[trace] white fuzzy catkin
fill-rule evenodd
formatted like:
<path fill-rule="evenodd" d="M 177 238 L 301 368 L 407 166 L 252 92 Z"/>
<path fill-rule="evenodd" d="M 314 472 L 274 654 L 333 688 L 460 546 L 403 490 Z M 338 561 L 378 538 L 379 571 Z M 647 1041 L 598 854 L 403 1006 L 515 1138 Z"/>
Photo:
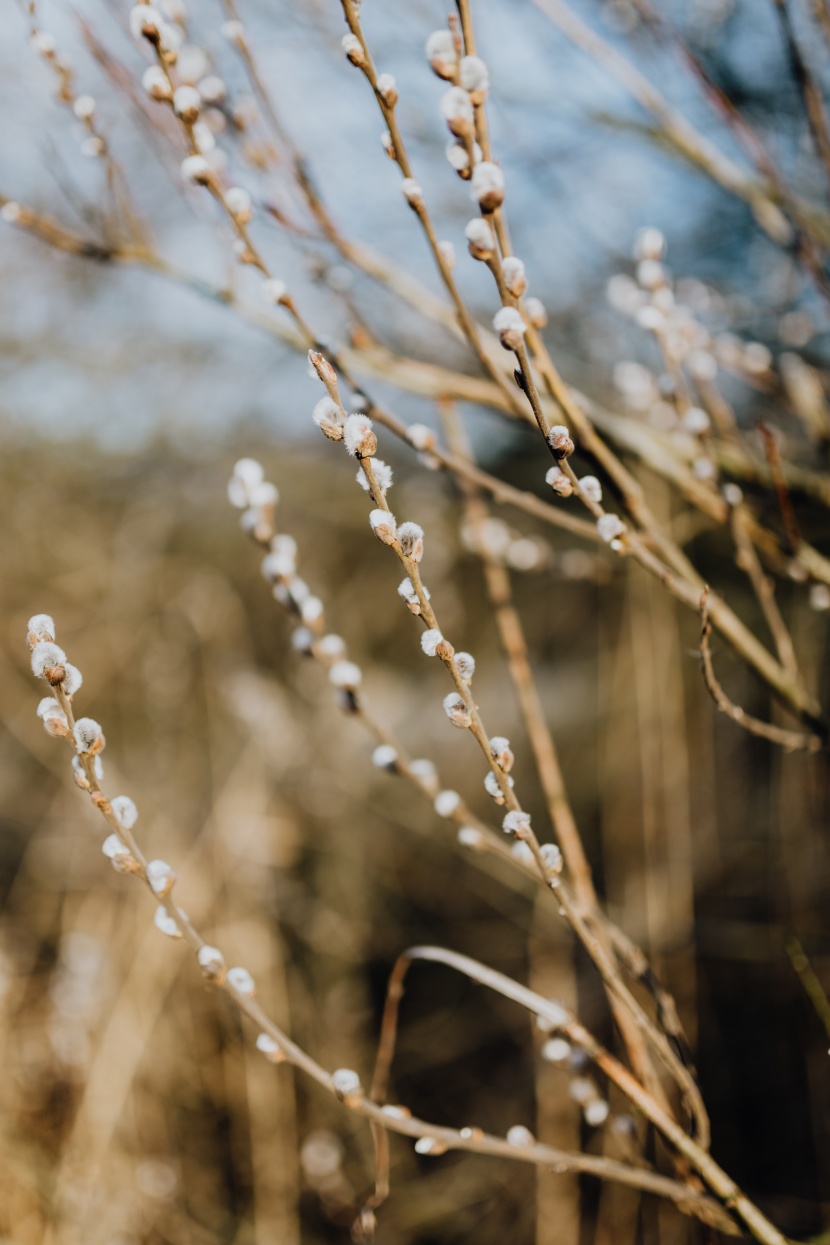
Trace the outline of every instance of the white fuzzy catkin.
<path fill-rule="evenodd" d="M 473 105 L 467 92 L 458 87 L 451 87 L 444 95 L 440 102 L 440 110 L 451 132 L 459 137 L 472 132 L 474 117 Z"/>
<path fill-rule="evenodd" d="M 452 33 L 446 29 L 441 29 L 432 32 L 427 39 L 425 48 L 427 60 L 437 76 L 446 79 L 452 78 L 458 58 L 454 39 Z"/>
<path fill-rule="evenodd" d="M 50 717 L 60 717 L 66 722 L 66 716 L 58 701 L 53 697 L 45 697 L 39 702 L 36 712 L 38 717 L 42 719 L 46 719 Z"/>
<path fill-rule="evenodd" d="M 160 859 L 156 859 L 149 862 L 146 867 L 146 876 L 151 888 L 155 894 L 163 897 L 169 894 L 175 885 L 176 877 L 175 873 L 168 863 Z"/>
<path fill-rule="evenodd" d="M 581 493 L 590 501 L 599 504 L 602 499 L 602 488 L 599 480 L 594 476 L 585 476 L 578 480 Z"/>
<path fill-rule="evenodd" d="M 265 481 L 252 487 L 249 494 L 249 500 L 252 507 L 259 508 L 275 505 L 279 499 L 279 494 L 275 485 L 269 481 Z"/>
<path fill-rule="evenodd" d="M 31 45 L 33 50 L 38 54 L 48 59 L 52 57 L 57 50 L 57 43 L 53 35 L 49 32 L 40 30 L 35 32 L 31 38 Z"/>
<path fill-rule="evenodd" d="M 561 459 L 570 456 L 574 451 L 574 444 L 567 427 L 563 425 L 554 425 L 549 430 L 547 439 L 550 446 L 556 457 Z"/>
<path fill-rule="evenodd" d="M 272 277 L 263 281 L 260 288 L 262 296 L 266 302 L 276 305 L 282 303 L 286 298 L 288 294 L 288 288 L 285 282 L 277 278 Z"/>
<path fill-rule="evenodd" d="M 506 1135 L 506 1139 L 509 1145 L 517 1147 L 531 1146 L 535 1144 L 535 1138 L 528 1128 L 522 1125 L 514 1125 L 508 1131 Z"/>
<path fill-rule="evenodd" d="M 437 249 L 440 256 L 448 270 L 452 271 L 457 266 L 457 258 L 455 248 L 451 241 L 443 240 L 438 243 Z"/>
<path fill-rule="evenodd" d="M 545 480 L 557 496 L 564 497 L 568 497 L 572 495 L 574 491 L 574 487 L 572 482 L 566 474 L 557 466 L 552 466 L 546 473 Z"/>
<path fill-rule="evenodd" d="M 392 468 L 382 460 L 374 458 L 372 465 L 375 482 L 382 493 L 386 493 L 392 486 L 393 480 L 393 473 Z M 363 471 L 360 467 L 356 474 L 356 481 L 367 493 L 370 488 L 370 484 Z"/>
<path fill-rule="evenodd" d="M 509 292 L 518 298 L 525 292 L 527 285 L 525 266 L 522 260 L 514 256 L 506 256 L 502 262 L 502 270 L 505 284 Z"/>
<path fill-rule="evenodd" d="M 436 439 L 435 434 L 428 426 L 417 423 L 409 426 L 406 434 L 409 441 L 412 446 L 419 451 L 427 451 L 435 447 Z"/>
<path fill-rule="evenodd" d="M 492 254 L 495 248 L 495 240 L 492 230 L 487 222 L 478 216 L 470 221 L 465 228 L 465 235 L 471 255 L 478 259 L 486 259 Z"/>
<path fill-rule="evenodd" d="M 460 729 L 468 729 L 472 723 L 472 717 L 464 698 L 457 692 L 450 692 L 443 700 L 444 711 L 452 724 Z"/>
<path fill-rule="evenodd" d="M 339 661 L 329 670 L 329 679 L 332 685 L 339 690 L 352 691 L 359 687 L 362 680 L 362 673 L 359 666 L 350 661 Z"/>
<path fill-rule="evenodd" d="M 159 931 L 169 937 L 174 938 L 181 938 L 182 935 L 174 915 L 163 905 L 158 905 L 154 915 L 154 923 Z"/>
<path fill-rule="evenodd" d="M 600 1127 L 607 1119 L 610 1112 L 609 1104 L 604 1099 L 597 1097 L 585 1105 L 583 1115 L 586 1123 L 592 1127 Z"/>
<path fill-rule="evenodd" d="M 489 86 L 489 72 L 486 64 L 480 57 L 469 55 L 461 59 L 459 67 L 459 79 L 461 87 L 473 96 L 475 102 L 482 102 Z"/>
<path fill-rule="evenodd" d="M 549 872 L 556 874 L 561 873 L 563 866 L 563 859 L 562 854 L 558 846 L 552 843 L 541 844 L 540 853 Z"/>
<path fill-rule="evenodd" d="M 295 628 L 291 635 L 291 643 L 293 651 L 308 655 L 313 652 L 314 640 L 314 633 L 306 626 Z"/>
<path fill-rule="evenodd" d="M 73 735 L 77 753 L 82 754 L 90 751 L 103 737 L 102 729 L 99 723 L 92 718 L 84 717 L 76 721 L 73 731 Z"/>
<path fill-rule="evenodd" d="M 435 656 L 439 645 L 443 642 L 443 637 L 440 631 L 434 628 L 430 628 L 422 633 L 420 642 L 423 652 L 428 656 Z"/>
<path fill-rule="evenodd" d="M 454 662 L 457 671 L 461 678 L 467 683 L 471 681 L 474 675 L 476 665 L 475 660 L 471 654 L 464 651 L 455 653 Z"/>
<path fill-rule="evenodd" d="M 495 164 L 488 161 L 480 161 L 473 169 L 471 177 L 471 197 L 486 211 L 491 211 L 500 206 L 505 199 L 505 181 L 503 171 Z"/>
<path fill-rule="evenodd" d="M 600 537 L 606 542 L 611 543 L 618 539 L 625 530 L 624 524 L 616 514 L 606 513 L 597 520 L 597 527 Z"/>
<path fill-rule="evenodd" d="M 227 487 L 228 498 L 232 505 L 239 509 L 244 509 L 250 505 L 252 493 L 264 480 L 264 470 L 259 462 L 251 458 L 241 458 L 236 463 Z"/>
<path fill-rule="evenodd" d="M 322 602 L 318 597 L 310 596 L 303 601 L 300 612 L 303 623 L 310 626 L 322 619 L 324 612 L 324 607 Z"/>
<path fill-rule="evenodd" d="M 446 789 L 439 792 L 435 798 L 434 803 L 435 810 L 438 815 L 445 818 L 450 818 L 461 807 L 462 803 L 461 797 L 458 792 L 450 789 Z"/>
<path fill-rule="evenodd" d="M 636 234 L 632 251 L 633 257 L 636 261 L 651 260 L 659 260 L 664 256 L 666 249 L 666 238 L 659 229 L 652 227 L 644 227 Z"/>
<path fill-rule="evenodd" d="M 361 1084 L 359 1075 L 354 1070 L 341 1068 L 336 1070 L 332 1075 L 332 1083 L 339 1096 L 346 1096 L 356 1094 L 361 1092 Z"/>
<path fill-rule="evenodd" d="M 499 336 L 502 345 L 508 349 L 517 350 L 521 347 L 526 331 L 526 326 L 520 312 L 515 307 L 503 306 L 497 312 L 493 318 L 493 327 Z"/>
<path fill-rule="evenodd" d="M 548 320 L 547 310 L 541 300 L 537 297 L 530 297 L 525 300 L 524 306 L 526 318 L 533 327 L 539 329 L 544 328 Z"/>
<path fill-rule="evenodd" d="M 117 870 L 123 872 L 125 866 L 131 866 L 135 864 L 134 859 L 128 849 L 116 834 L 110 834 L 104 841 L 102 845 L 102 852 L 112 863 Z"/>
<path fill-rule="evenodd" d="M 398 530 L 398 536 L 403 554 L 417 562 L 421 561 L 424 549 L 424 533 L 422 528 L 416 523 L 408 521 L 401 524 Z"/>
<path fill-rule="evenodd" d="M 372 530 L 377 538 L 386 544 L 394 544 L 397 538 L 397 532 L 395 518 L 389 511 L 381 509 L 374 509 L 370 512 L 369 520 Z"/>
<path fill-rule="evenodd" d="M 34 637 L 34 643 L 43 642 L 54 642 L 56 633 L 55 623 L 50 615 L 42 613 L 32 616 L 29 620 L 27 626 L 27 635 Z"/>
<path fill-rule="evenodd" d="M 398 758 L 397 750 L 391 745 L 385 744 L 381 744 L 376 747 L 372 754 L 372 762 L 378 769 L 392 770 L 395 768 Z"/>
<path fill-rule="evenodd" d="M 197 960 L 201 970 L 208 980 L 220 980 L 224 977 L 225 967 L 224 957 L 219 949 L 209 944 L 202 944 L 197 953 Z"/>
<path fill-rule="evenodd" d="M 53 736 L 66 736 L 69 732 L 69 726 L 67 716 L 58 701 L 52 697 L 48 697 L 41 700 L 37 708 L 37 714 L 42 721 L 47 733 Z"/>
<path fill-rule="evenodd" d="M 495 801 L 499 805 L 504 805 L 505 799 L 501 787 L 493 771 L 488 771 L 484 779 L 484 785 L 487 792 Z M 507 784 L 509 788 L 513 788 L 514 784 L 512 777 L 507 777 Z"/>
<path fill-rule="evenodd" d="M 251 195 L 244 187 L 232 186 L 224 194 L 224 200 L 227 208 L 233 217 L 239 222 L 244 224 L 251 220 L 253 213 Z"/>
<path fill-rule="evenodd" d="M 261 566 L 263 577 L 271 583 L 290 578 L 296 573 L 296 562 L 294 556 L 272 551 L 264 557 Z"/>
<path fill-rule="evenodd" d="M 329 633 L 320 638 L 317 645 L 319 654 L 323 657 L 332 661 L 336 661 L 344 657 L 346 650 L 346 644 L 342 637 L 333 633 Z"/>
<path fill-rule="evenodd" d="M 554 1037 L 545 1042 L 541 1049 L 542 1058 L 549 1062 L 556 1063 L 562 1063 L 569 1059 L 572 1049 L 570 1043 L 565 1039 L 561 1037 Z"/>
<path fill-rule="evenodd" d="M 72 111 L 78 119 L 78 121 L 91 121 L 93 116 L 95 116 L 95 101 L 91 95 L 80 95 L 76 99 L 72 106 Z"/>
<path fill-rule="evenodd" d="M 64 693 L 71 698 L 80 688 L 83 682 L 83 676 L 80 670 L 75 666 L 66 661 L 64 668 L 65 674 L 62 686 Z"/>
<path fill-rule="evenodd" d="M 681 419 L 681 425 L 685 431 L 691 435 L 698 436 L 703 436 L 709 432 L 711 427 L 711 422 L 709 416 L 705 410 L 697 407 L 690 407 L 684 413 Z"/>
<path fill-rule="evenodd" d="M 422 188 L 418 182 L 411 178 L 404 178 L 401 184 L 401 189 L 403 194 L 410 206 L 415 207 L 420 206 L 423 202 L 423 193 Z"/>
<path fill-rule="evenodd" d="M 493 736 L 488 742 L 491 756 L 498 766 L 506 772 L 511 769 L 514 761 L 514 757 L 510 747 L 510 742 L 507 737 L 499 736 Z"/>
<path fill-rule="evenodd" d="M 503 820 L 502 826 L 505 833 L 517 836 L 527 837 L 531 830 L 531 819 L 528 813 L 519 810 L 515 810 L 507 813 Z"/>
<path fill-rule="evenodd" d="M 469 173 L 471 160 L 470 153 L 466 144 L 458 139 L 450 139 L 445 148 L 445 155 L 451 167 L 462 177 L 469 177 Z M 482 158 L 482 149 L 476 141 L 473 145 L 472 156 L 473 164 L 476 165 Z"/>
<path fill-rule="evenodd" d="M 268 1034 L 263 1032 L 258 1035 L 256 1041 L 256 1047 L 270 1062 L 275 1063 L 285 1062 L 286 1058 L 285 1053 L 278 1043 Z"/>
<path fill-rule="evenodd" d="M 463 827 L 459 829 L 457 838 L 459 843 L 463 846 L 476 850 L 480 850 L 482 848 L 484 841 L 481 831 L 474 827 Z"/>
<path fill-rule="evenodd" d="M 367 457 L 372 455 L 377 447 L 372 422 L 365 414 L 351 414 L 346 420 L 344 426 L 344 441 L 346 448 L 350 455 L 358 457 Z"/>
<path fill-rule="evenodd" d="M 525 867 L 530 868 L 534 867 L 535 858 L 533 852 L 525 841 L 521 840 L 516 840 L 511 844 L 510 851 L 511 857 Z"/>
<path fill-rule="evenodd" d="M 224 101 L 227 95 L 227 86 L 223 79 L 217 75 L 211 74 L 199 80 L 198 87 L 204 103 L 212 105 L 219 105 Z"/>
<path fill-rule="evenodd" d="M 244 42 L 245 38 L 245 29 L 242 22 L 234 19 L 223 22 L 220 28 L 222 36 L 229 42 L 240 44 Z"/>
<path fill-rule="evenodd" d="M 130 797 L 121 795 L 114 798 L 111 802 L 111 806 L 113 813 L 122 827 L 128 830 L 134 826 L 138 819 L 138 809 L 134 802 Z"/>
<path fill-rule="evenodd" d="M 157 9 L 147 4 L 140 4 L 133 7 L 129 15 L 129 25 L 132 36 L 138 40 L 143 38 L 156 39 L 159 34 L 164 23 L 162 15 Z"/>
<path fill-rule="evenodd" d="M 173 107 L 179 117 L 191 124 L 197 120 L 201 106 L 201 98 L 197 89 L 191 86 L 184 85 L 176 88 L 173 93 Z"/>
<path fill-rule="evenodd" d="M 37 642 L 31 652 L 31 668 L 36 677 L 44 677 L 47 670 L 66 666 L 66 656 L 63 650 L 57 645 L 48 641 Z"/>
<path fill-rule="evenodd" d="M 410 773 L 432 792 L 433 799 L 438 790 L 438 778 L 436 768 L 432 761 L 426 758 L 419 758 L 410 762 Z"/>
<path fill-rule="evenodd" d="M 248 970 L 241 966 L 236 966 L 229 969 L 227 975 L 228 984 L 236 991 L 246 997 L 252 997 L 255 993 L 255 984 L 254 979 Z"/>
<path fill-rule="evenodd" d="M 359 39 L 353 33 L 348 33 L 341 38 L 341 46 L 343 51 L 349 60 L 355 65 L 359 67 L 365 63 L 365 54 Z"/>
<path fill-rule="evenodd" d="M 213 174 L 210 164 L 203 155 L 190 155 L 183 160 L 181 166 L 181 172 L 184 179 L 195 184 L 206 185 L 212 180 Z"/>

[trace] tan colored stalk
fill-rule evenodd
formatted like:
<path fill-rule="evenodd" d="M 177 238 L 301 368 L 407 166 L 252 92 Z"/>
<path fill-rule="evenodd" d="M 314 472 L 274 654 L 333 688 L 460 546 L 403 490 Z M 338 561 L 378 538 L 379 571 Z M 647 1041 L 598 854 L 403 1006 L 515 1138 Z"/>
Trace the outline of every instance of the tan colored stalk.
<path fill-rule="evenodd" d="M 727 1221 L 716 1203 L 679 1183 L 640 1169 L 606 1159 L 574 1154 L 535 1144 L 515 1146 L 500 1138 L 468 1130 L 462 1131 L 434 1125 L 416 1118 L 403 1108 L 385 1109 L 365 1096 L 363 1090 L 347 1093 L 337 1090 L 332 1075 L 288 1037 L 262 1010 L 252 997 L 236 988 L 222 970 L 212 977 L 213 983 L 276 1044 L 279 1059 L 296 1066 L 348 1109 L 383 1129 L 416 1138 L 429 1137 L 439 1146 L 510 1158 L 538 1165 L 552 1166 L 560 1170 L 593 1174 L 603 1179 L 616 1180 L 670 1199 L 682 1209 L 728 1230 Z M 84 752 L 80 757 L 87 791 L 93 804 L 130 854 L 135 865 L 134 871 L 157 905 L 161 902 L 147 879 L 147 861 L 133 833 L 125 828 L 113 812 L 110 802 L 95 774 L 94 754 Z M 197 953 L 207 944 L 171 893 L 162 901 L 187 945 Z M 59 683 L 51 688 L 65 714 L 70 733 L 65 737 L 74 754 L 72 733 L 75 723 L 72 700 Z"/>
<path fill-rule="evenodd" d="M 445 965 L 528 1009 L 581 1049 L 682 1156 L 763 1245 L 788 1245 L 786 1239 L 708 1154 L 699 1146 L 650 1097 L 636 1080 L 593 1036 L 588 1030 L 561 1005 L 546 999 L 502 974 L 458 953 L 437 947 L 420 946 L 409 949 L 399 957 L 390 979 L 373 1084 L 373 1096 L 379 1098 L 384 1096 L 394 1049 L 399 1001 L 403 992 L 403 981 L 410 966 L 416 960 L 429 961 Z"/>

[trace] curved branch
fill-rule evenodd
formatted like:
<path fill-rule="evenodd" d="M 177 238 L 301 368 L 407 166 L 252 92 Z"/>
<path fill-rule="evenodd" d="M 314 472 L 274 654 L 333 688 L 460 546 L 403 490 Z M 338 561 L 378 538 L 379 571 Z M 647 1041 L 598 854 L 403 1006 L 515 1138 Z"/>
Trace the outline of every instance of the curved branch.
<path fill-rule="evenodd" d="M 786 729 L 763 721 L 749 714 L 729 698 L 718 681 L 714 671 L 709 640 L 712 628 L 709 616 L 709 589 L 707 585 L 700 598 L 701 631 L 700 646 L 701 666 L 706 687 L 719 710 L 749 733 L 779 745 L 786 751 L 820 751 L 824 745 L 819 736 Z"/>

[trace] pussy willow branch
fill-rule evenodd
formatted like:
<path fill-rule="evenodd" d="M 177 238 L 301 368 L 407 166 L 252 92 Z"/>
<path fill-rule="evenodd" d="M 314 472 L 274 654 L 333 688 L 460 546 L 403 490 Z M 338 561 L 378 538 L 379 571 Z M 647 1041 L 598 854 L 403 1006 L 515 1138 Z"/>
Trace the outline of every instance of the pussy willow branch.
<path fill-rule="evenodd" d="M 177 268 L 157 254 L 141 248 L 108 245 L 89 240 L 22 206 L 15 223 L 60 250 L 95 261 L 137 263 L 239 311 L 244 317 L 297 349 L 307 348 L 308 334 L 298 334 L 236 298 L 232 293 Z M 340 359 L 425 397 L 453 396 L 501 408 L 497 390 L 485 380 L 472 379 L 429 364 L 397 360 L 388 351 L 375 355 L 357 350 L 341 350 Z M 825 730 L 820 707 L 814 698 L 795 687 L 787 674 L 724 602 L 713 595 L 710 599 L 710 614 L 713 624 L 764 682 L 799 716 L 819 729 Z M 678 600 L 697 613 L 703 583 L 699 576 L 692 585 L 666 571 L 665 567 L 639 547 L 637 560 L 661 581 Z M 479 473 L 478 482 L 496 497 L 527 510 L 547 521 L 556 522 L 546 512 L 556 510 L 505 484 L 494 488 L 492 480 Z M 624 434 L 629 449 L 649 458 L 649 465 L 666 474 L 669 470 L 667 456 L 656 458 L 647 441 L 630 423 Z M 803 544 L 799 550 L 799 558 L 815 577 L 827 583 L 830 575 L 826 560 Z M 465 471 L 459 462 L 447 463 L 454 470 Z M 574 531 L 572 515 L 563 525 Z M 0 206 L 13 202 L 0 194 Z"/>
<path fill-rule="evenodd" d="M 695 573 L 692 565 L 676 544 L 666 535 L 646 504 L 642 488 L 623 464 L 598 435 L 573 393 L 565 385 L 537 329 L 527 322 L 527 341 L 532 355 L 550 395 L 576 430 L 581 448 L 597 461 L 615 484 L 630 514 L 649 536 L 663 559 L 679 574 L 689 578 Z M 524 389 L 536 423 L 547 445 L 550 424 L 542 407 L 523 335 L 514 349 Z M 521 298 L 507 291 L 501 257 L 497 248 L 487 261 L 495 280 L 502 305 L 522 310 Z M 482 204 L 482 216 L 493 219 L 503 250 L 508 245 L 502 205 L 487 209 Z M 602 507 L 586 498 L 568 464 L 559 464 L 570 477 L 576 493 L 598 519 L 603 513 Z M 623 539 L 637 558 L 638 539 L 630 533 Z M 465 27 L 472 30 L 472 21 L 468 12 L 465 17 Z M 484 118 L 485 109 L 483 103 L 480 110 Z M 486 118 L 480 123 L 486 127 Z"/>
<path fill-rule="evenodd" d="M 699 605 L 701 620 L 700 651 L 703 676 L 706 687 L 719 710 L 750 733 L 782 746 L 787 751 L 819 751 L 825 746 L 823 740 L 818 736 L 785 729 L 763 721 L 754 717 L 730 700 L 718 681 L 714 671 L 709 640 L 711 631 L 708 588 L 704 588 Z"/>
<path fill-rule="evenodd" d="M 457 825 L 474 827 L 479 833 L 479 848 L 498 855 L 542 883 L 594 962 L 605 984 L 616 1010 L 623 1009 L 636 1031 L 632 1047 L 637 1050 L 640 1037 L 646 1040 L 680 1089 L 695 1118 L 698 1137 L 703 1145 L 708 1144 L 708 1119 L 694 1079 L 678 1054 L 680 1043 L 676 1050 L 657 1029 L 622 981 L 603 941 L 583 918 L 582 905 L 574 900 L 567 886 L 558 879 L 552 879 L 546 865 L 542 861 L 539 847 L 531 830 L 528 845 L 536 848 L 532 865 L 525 863 L 512 854 L 500 836 L 495 834 L 461 803 L 451 816 Z M 362 716 L 366 724 L 379 741 L 399 748 L 389 731 L 378 724 L 371 714 L 361 693 L 357 691 L 350 693 L 352 710 Z M 411 763 L 405 761 L 396 770 L 414 784 L 421 794 L 433 801 L 434 791 L 416 772 Z M 263 527 L 254 532 L 255 539 L 266 548 L 276 533 L 272 515 Z M 331 666 L 318 634 L 324 625 L 321 617 L 316 624 L 317 637 L 311 649 L 312 653 L 324 666 Z M 647 1064 L 643 1074 L 660 1099 L 664 1098 L 662 1088 L 654 1082 Z M 629 949 L 629 958 L 635 951 L 620 930 L 617 939 Z M 329 376 L 327 389 L 336 402 L 337 387 Z M 287 607 L 300 617 L 300 608 L 289 599 Z M 639 964 L 636 974 L 639 980 L 647 975 Z M 493 763 L 488 745 L 486 754 L 491 767 Z M 679 1030 L 679 1022 L 674 1025 L 673 1040 Z M 375 486 L 374 500 L 381 495 Z M 650 982 L 653 993 L 656 983 Z"/>
<path fill-rule="evenodd" d="M 431 1124 L 411 1116 L 404 1108 L 386 1109 L 366 1098 L 362 1092 L 344 1095 L 336 1089 L 331 1075 L 278 1027 L 252 998 L 238 990 L 226 979 L 214 983 L 265 1033 L 273 1039 L 285 1060 L 303 1072 L 352 1112 L 369 1120 L 379 1127 L 411 1137 L 429 1137 L 449 1148 L 514 1159 L 563 1171 L 580 1172 L 615 1181 L 670 1199 L 687 1212 L 729 1230 L 717 1204 L 675 1181 L 611 1160 L 574 1154 L 538 1144 L 515 1146 L 500 1138 L 477 1132 L 469 1135 L 457 1130 Z M 157 907 L 160 902 L 147 878 L 147 861 L 131 831 L 124 828 L 113 812 L 110 802 L 95 775 L 93 755 L 82 754 L 81 761 L 91 801 L 138 865 L 137 876 L 143 881 Z M 169 895 L 164 898 L 164 907 L 173 918 L 185 942 L 197 953 L 206 943 L 173 897 Z M 71 698 L 57 685 L 52 689 L 64 712 L 71 731 L 75 723 Z M 67 738 L 72 747 L 71 733 Z"/>
<path fill-rule="evenodd" d="M 556 747 L 545 717 L 530 664 L 520 616 L 513 602 L 509 571 L 486 553 L 483 543 L 479 550 L 488 594 L 545 796 L 550 817 L 574 886 L 575 899 L 587 926 L 592 925 L 607 954 L 613 945 L 601 914 L 588 862 L 568 797 Z M 609 990 L 610 1001 L 633 1066 L 644 1083 L 659 1100 L 663 1094 L 649 1057 L 646 1040 L 629 1013 L 627 1000 L 620 1000 Z M 693 1075 L 687 1071 L 678 1081 L 677 1067 L 671 1069 L 694 1113 L 701 1146 L 709 1148 L 709 1120 Z M 450 440 L 459 452 L 470 453 L 460 420 L 450 404 L 443 404 L 441 414 Z M 467 489 L 465 507 L 469 522 L 478 528 L 488 516 L 486 506 L 472 489 Z"/>
<path fill-rule="evenodd" d="M 625 1068 L 599 1044 L 590 1032 L 560 1004 L 553 1003 L 502 974 L 458 953 L 435 947 L 424 946 L 409 949 L 400 956 L 391 975 L 372 1090 L 379 1097 L 383 1096 L 393 1053 L 398 1011 L 404 977 L 413 961 L 422 960 L 443 964 L 514 1001 L 545 1021 L 583 1051 L 632 1103 L 684 1157 L 709 1186 L 743 1222 L 752 1234 L 765 1245 L 787 1245 L 786 1239 L 707 1153 L 690 1138 L 649 1096 Z"/>
<path fill-rule="evenodd" d="M 411 206 L 418 219 L 433 256 L 443 283 L 456 310 L 461 327 L 481 366 L 498 386 L 508 406 L 516 412 L 521 411 L 521 403 L 511 383 L 494 361 L 491 353 L 483 348 L 480 338 L 480 330 L 461 295 L 449 264 L 441 251 L 437 234 L 423 197 Z M 393 157 L 404 178 L 412 178 L 413 174 L 394 108 L 388 104 L 377 87 L 377 72 L 360 23 L 358 6 L 354 0 L 341 0 L 345 19 L 351 33 L 359 42 L 363 50 L 364 61 L 360 68 L 372 88 L 391 138 Z"/>
<path fill-rule="evenodd" d="M 671 592 L 688 601 L 692 594 L 688 590 L 695 587 L 694 600 L 698 600 L 702 582 L 691 563 L 671 539 L 666 536 L 645 502 L 642 489 L 619 460 L 596 433 L 587 416 L 561 379 L 538 333 L 528 328 L 528 337 L 534 357 L 549 391 L 577 432 L 580 445 L 598 461 L 619 489 L 630 512 L 654 542 L 665 564 L 661 564 L 636 533 L 629 531 L 621 539 L 623 545 L 641 565 L 652 571 Z M 819 707 L 815 700 L 769 653 L 725 605 L 712 603 L 712 616 L 723 632 L 724 626 L 753 653 L 753 664 L 764 663 L 768 682 L 773 672 L 779 694 L 784 694 L 790 704 L 800 703 L 800 715 L 821 729 Z M 535 385 L 524 339 L 520 337 L 513 349 L 523 380 L 523 387 L 542 435 L 547 443 L 550 426 L 544 411 Z M 500 259 L 496 253 L 490 263 L 503 305 L 518 306 L 519 300 L 506 293 Z M 563 469 L 568 472 L 577 493 L 595 514 L 601 508 L 582 494 L 576 477 L 565 462 Z"/>
<path fill-rule="evenodd" d="M 627 1010 L 634 1024 L 680 1087 L 695 1119 L 699 1135 L 705 1140 L 708 1135 L 708 1120 L 696 1083 L 664 1035 L 656 1027 L 620 977 L 618 969 L 602 941 L 588 926 L 568 892 L 551 873 L 528 819 L 528 823 L 518 836 L 526 843 L 534 858 L 541 881 L 556 893 L 561 911 L 594 962 L 606 987 L 613 999 Z M 461 677 L 456 666 L 452 647 L 443 638 L 436 652 L 446 667 L 469 716 L 468 728 L 479 746 L 499 788 L 504 805 L 512 812 L 522 812 L 522 807 L 506 773 L 495 760 L 489 745 L 489 738 L 470 689 Z M 418 561 L 404 553 L 396 534 L 390 540 L 385 540 L 408 574 L 419 603 L 419 616 L 428 628 L 434 629 L 443 637 L 437 616 L 421 580 Z M 377 483 L 370 456 L 361 456 L 358 451 L 357 457 L 368 485 L 368 491 L 377 509 L 389 513 L 389 507 L 384 493 Z M 335 375 L 330 367 L 322 368 L 317 360 L 315 367 L 331 398 L 338 406 L 344 421 L 346 416 L 339 394 Z M 656 1096 L 669 1108 L 662 1088 L 647 1065 L 639 1070 Z"/>
<path fill-rule="evenodd" d="M 509 573 L 502 563 L 488 554 L 484 541 L 478 540 L 477 552 L 482 564 L 486 588 L 522 714 L 552 823 L 572 881 L 576 900 L 590 910 L 598 905 L 590 868 L 567 794 L 558 754 L 548 726 L 528 657 L 528 652 L 520 617 L 514 605 Z M 439 403 L 439 411 L 449 444 L 456 455 L 472 460 L 471 448 L 462 423 L 453 403 Z M 471 481 L 468 486 L 462 486 L 466 518 L 475 532 L 480 533 L 489 511 Z"/>
<path fill-rule="evenodd" d="M 378 743 L 392 747 L 395 753 L 393 772 L 411 783 L 432 805 L 436 794 L 433 784 L 416 770 L 402 745 L 389 728 L 382 724 L 374 712 L 366 695 L 359 687 L 349 691 L 348 711 L 359 719 Z M 490 850 L 503 848 L 502 840 L 460 801 L 448 818 L 460 827 L 471 826 L 488 839 Z M 309 629 L 314 636 L 308 653 L 328 672 L 336 662 L 347 658 L 346 650 L 334 658 L 321 642 L 325 625 L 325 615 L 321 616 Z M 272 519 L 267 524 L 253 533 L 254 540 L 265 551 L 269 550 L 271 541 L 278 533 Z M 291 596 L 290 583 L 285 583 L 287 598 L 283 607 L 298 622 L 302 621 L 301 605 Z M 505 853 L 510 859 L 510 853 L 505 848 Z"/>

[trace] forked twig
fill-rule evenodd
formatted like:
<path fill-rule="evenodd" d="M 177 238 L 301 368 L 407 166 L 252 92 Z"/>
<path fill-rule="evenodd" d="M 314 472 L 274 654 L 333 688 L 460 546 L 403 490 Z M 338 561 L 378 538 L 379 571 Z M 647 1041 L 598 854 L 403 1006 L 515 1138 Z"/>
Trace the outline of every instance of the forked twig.
<path fill-rule="evenodd" d="M 701 663 L 705 685 L 719 710 L 749 733 L 781 746 L 787 751 L 820 751 L 824 746 L 822 739 L 818 736 L 781 728 L 754 717 L 730 700 L 718 681 L 714 671 L 709 640 L 712 630 L 708 612 L 709 590 L 707 585 L 702 594 L 700 600 L 701 629 L 700 646 Z"/>

